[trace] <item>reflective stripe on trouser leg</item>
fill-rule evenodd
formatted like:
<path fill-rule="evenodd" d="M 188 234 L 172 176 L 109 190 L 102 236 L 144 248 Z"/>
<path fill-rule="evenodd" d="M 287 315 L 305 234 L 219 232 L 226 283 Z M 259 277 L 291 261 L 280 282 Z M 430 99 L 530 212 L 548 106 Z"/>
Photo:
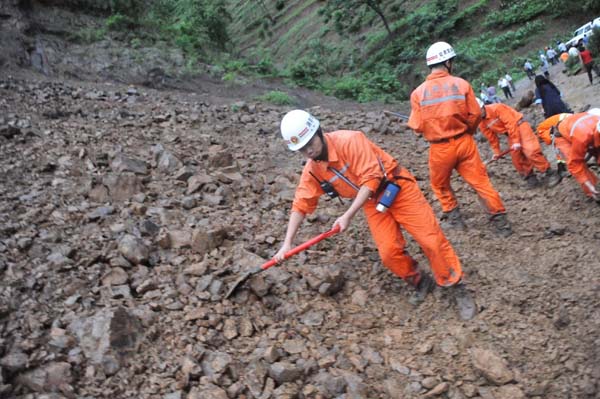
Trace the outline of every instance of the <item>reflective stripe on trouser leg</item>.
<path fill-rule="evenodd" d="M 399 223 L 415 240 L 419 244 L 428 260 L 435 279 L 438 285 L 443 286 L 453 285 L 461 279 L 463 274 L 459 260 L 454 250 L 441 229 L 429 204 L 414 181 L 401 180 L 400 184 L 402 188 L 398 197 L 386 213 L 392 216 L 395 224 Z M 373 203 L 365 204 L 365 212 L 370 224 L 372 219 L 377 224 L 378 215 Z"/>
<path fill-rule="evenodd" d="M 458 161 L 456 168 L 458 172 L 471 187 L 476 191 L 483 203 L 491 214 L 504 213 L 505 209 L 499 194 L 492 185 L 487 173 L 485 166 L 481 160 L 474 140 L 471 135 L 466 135 L 464 140 L 458 140 L 455 142 Z"/>
<path fill-rule="evenodd" d="M 543 154 L 540 144 L 529 123 L 522 123 L 519 127 L 519 131 L 522 148 L 522 151 L 529 160 L 529 161 L 539 172 L 543 173 L 547 171 L 551 166 Z"/>

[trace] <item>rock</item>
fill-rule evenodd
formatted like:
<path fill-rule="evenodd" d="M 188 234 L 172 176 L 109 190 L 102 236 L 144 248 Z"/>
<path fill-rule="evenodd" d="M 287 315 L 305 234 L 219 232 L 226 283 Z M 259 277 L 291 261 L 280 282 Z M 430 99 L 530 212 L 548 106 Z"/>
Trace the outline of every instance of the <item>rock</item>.
<path fill-rule="evenodd" d="M 400 381 L 392 378 L 389 378 L 383 381 L 383 388 L 385 392 L 389 398 L 401 398 L 406 397 L 404 392 L 403 385 Z"/>
<path fill-rule="evenodd" d="M 273 284 L 267 281 L 263 275 L 256 275 L 250 278 L 250 280 L 247 284 L 253 293 L 259 297 L 265 297 L 269 292 Z"/>
<path fill-rule="evenodd" d="M 164 151 L 160 156 L 157 167 L 158 170 L 163 173 L 172 173 L 181 168 L 183 164 L 182 164 L 181 160 L 169 152 Z"/>
<path fill-rule="evenodd" d="M 179 249 L 182 248 L 187 248 L 191 246 L 192 240 L 192 232 L 188 230 L 171 230 L 167 232 L 170 245 L 169 248 Z"/>
<path fill-rule="evenodd" d="M 227 369 L 232 361 L 232 357 L 228 354 L 223 352 L 207 352 L 204 357 L 201 363 L 203 373 L 213 381 L 216 381 Z"/>
<path fill-rule="evenodd" d="M 127 273 L 122 268 L 118 267 L 114 267 L 109 270 L 101 279 L 102 285 L 106 286 L 119 285 L 123 285 L 128 281 L 129 277 Z"/>
<path fill-rule="evenodd" d="M 193 387 L 187 397 L 187 399 L 229 399 L 227 392 L 218 386 L 210 383 L 200 384 L 198 387 Z"/>
<path fill-rule="evenodd" d="M 449 390 L 449 385 L 446 381 L 441 383 L 437 384 L 434 388 L 427 392 L 423 397 L 425 398 L 429 398 L 441 395 Z M 430 388 L 424 384 L 422 385 L 426 388 Z"/>
<path fill-rule="evenodd" d="M 27 365 L 28 361 L 28 356 L 24 353 L 14 349 L 13 350 L 0 359 L 0 366 L 10 371 L 19 371 L 25 369 Z"/>
<path fill-rule="evenodd" d="M 223 330 L 223 334 L 226 339 L 231 340 L 237 337 L 238 335 L 237 324 L 236 320 L 232 319 L 226 319 L 224 325 Z"/>
<path fill-rule="evenodd" d="M 123 173 L 116 175 L 106 175 L 103 180 L 104 185 L 108 188 L 110 198 L 115 201 L 124 201 L 133 197 L 134 195 L 143 191 L 143 186 L 138 177 L 130 173 Z"/>
<path fill-rule="evenodd" d="M 203 276 L 207 273 L 208 269 L 208 266 L 206 262 L 198 262 L 200 263 L 195 263 L 188 266 L 182 271 L 186 275 L 199 276 Z"/>
<path fill-rule="evenodd" d="M 283 343 L 282 347 L 287 353 L 292 354 L 298 354 L 304 352 L 306 349 L 306 344 L 304 340 L 302 339 L 288 339 Z"/>
<path fill-rule="evenodd" d="M 337 397 L 345 391 L 347 384 L 345 378 L 340 376 L 336 376 L 324 371 L 320 371 L 318 375 L 314 377 L 314 381 L 317 386 L 318 391 L 327 397 Z"/>
<path fill-rule="evenodd" d="M 123 308 L 113 309 L 100 310 L 91 317 L 82 317 L 74 319 L 68 326 L 68 331 L 78 339 L 79 345 L 88 359 L 93 364 L 101 365 L 104 361 L 105 357 L 114 351 L 122 355 L 132 352 L 136 350 L 143 334 L 142 326 L 138 318 L 130 314 Z"/>
<path fill-rule="evenodd" d="M 61 390 L 67 391 L 73 379 L 71 372 L 71 364 L 64 362 L 53 362 L 26 372 L 17 377 L 17 382 L 36 392 L 56 391 Z"/>
<path fill-rule="evenodd" d="M 191 247 L 197 254 L 203 255 L 209 252 L 213 249 L 219 247 L 227 236 L 227 231 L 223 228 L 217 228 L 215 229 L 207 230 L 203 230 L 197 229 L 193 231 L 192 238 Z"/>
<path fill-rule="evenodd" d="M 487 380 L 496 385 L 503 385 L 513 380 L 514 376 L 507 366 L 506 361 L 494 353 L 488 350 L 476 348 L 472 348 L 470 352 L 473 365 Z"/>
<path fill-rule="evenodd" d="M 361 289 L 357 289 L 357 290 L 353 292 L 351 302 L 352 300 L 352 303 L 358 306 L 363 307 L 365 306 L 367 302 L 368 296 L 367 292 Z"/>
<path fill-rule="evenodd" d="M 213 178 L 205 174 L 198 174 L 193 176 L 188 179 L 188 184 L 186 194 L 189 195 L 198 191 L 205 185 L 214 182 Z"/>
<path fill-rule="evenodd" d="M 514 385 L 504 385 L 494 390 L 494 399 L 524 399 L 527 397 L 523 392 L 518 386 Z"/>
<path fill-rule="evenodd" d="M 324 318 L 324 313 L 321 311 L 312 310 L 302 316 L 301 321 L 304 324 L 310 326 L 319 326 L 323 324 Z"/>
<path fill-rule="evenodd" d="M 130 262 L 135 265 L 140 264 L 147 264 L 149 259 L 149 250 L 142 240 L 134 236 L 130 235 L 125 235 L 119 242 L 118 249 L 119 253 L 126 259 Z"/>
<path fill-rule="evenodd" d="M 148 174 L 148 170 L 145 162 L 137 159 L 127 157 L 122 154 L 117 154 L 110 164 L 112 170 L 117 173 L 126 172 L 131 172 L 137 174 L 144 175 Z"/>
<path fill-rule="evenodd" d="M 214 153 L 210 156 L 209 160 L 209 164 L 211 168 L 221 168 L 233 165 L 234 161 L 233 156 L 230 151 L 219 151 L 221 152 Z"/>
<path fill-rule="evenodd" d="M 114 214 L 114 208 L 109 206 L 104 206 L 97 208 L 91 212 L 89 212 L 86 216 L 86 218 L 90 221 L 97 221 L 101 219 L 103 219 L 110 215 Z"/>
<path fill-rule="evenodd" d="M 279 348 L 272 346 L 266 348 L 263 357 L 268 363 L 273 363 L 280 359 L 282 355 L 282 354 Z"/>
<path fill-rule="evenodd" d="M 298 379 L 302 376 L 302 370 L 287 361 L 277 362 L 270 365 L 269 370 L 269 376 L 274 379 L 277 384 L 282 384 L 286 382 L 290 382 L 294 381 Z"/>
<path fill-rule="evenodd" d="M 365 360 L 366 360 L 371 364 L 382 364 L 383 362 L 383 357 L 377 351 L 372 348 L 368 347 L 364 347 L 362 351 L 362 355 Z"/>
<path fill-rule="evenodd" d="M 245 369 L 244 379 L 246 386 L 252 395 L 257 398 L 261 396 L 267 375 L 268 370 L 264 362 L 255 359 L 250 362 Z"/>

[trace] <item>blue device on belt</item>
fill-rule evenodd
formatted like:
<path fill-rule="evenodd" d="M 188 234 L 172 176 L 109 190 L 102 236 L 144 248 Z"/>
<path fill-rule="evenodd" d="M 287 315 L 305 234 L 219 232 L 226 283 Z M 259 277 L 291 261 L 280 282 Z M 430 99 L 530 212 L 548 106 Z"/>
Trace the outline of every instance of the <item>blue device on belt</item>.
<path fill-rule="evenodd" d="M 397 195 L 401 189 L 398 185 L 392 182 L 388 182 L 383 193 L 382 194 L 376 207 L 376 210 L 380 212 L 386 212 L 389 207 L 391 206 Z"/>

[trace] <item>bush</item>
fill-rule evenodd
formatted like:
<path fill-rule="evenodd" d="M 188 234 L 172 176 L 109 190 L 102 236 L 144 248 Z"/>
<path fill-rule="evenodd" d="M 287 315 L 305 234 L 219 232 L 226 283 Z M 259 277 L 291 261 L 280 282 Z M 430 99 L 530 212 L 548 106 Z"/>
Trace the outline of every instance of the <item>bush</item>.
<path fill-rule="evenodd" d="M 291 105 L 295 103 L 292 97 L 290 97 L 287 93 L 277 90 L 273 90 L 275 91 L 270 91 L 258 97 L 258 100 L 265 102 L 271 103 L 277 105 Z"/>
<path fill-rule="evenodd" d="M 135 25 L 134 21 L 129 17 L 122 14 L 118 13 L 112 15 L 105 20 L 105 25 L 108 30 L 117 31 L 122 31 L 130 28 Z"/>
<path fill-rule="evenodd" d="M 588 48 L 589 50 L 592 54 L 596 62 L 600 62 L 600 27 L 595 27 L 593 30 L 593 34 L 590 36 L 588 44 Z"/>

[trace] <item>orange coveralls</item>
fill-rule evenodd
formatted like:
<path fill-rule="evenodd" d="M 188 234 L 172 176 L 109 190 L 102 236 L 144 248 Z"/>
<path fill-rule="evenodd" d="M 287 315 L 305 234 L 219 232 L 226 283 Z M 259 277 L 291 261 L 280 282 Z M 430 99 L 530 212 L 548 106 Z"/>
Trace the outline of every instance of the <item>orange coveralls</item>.
<path fill-rule="evenodd" d="M 572 176 L 578 181 L 587 196 L 591 196 L 589 189 L 584 185 L 588 182 L 595 186 L 598 182 L 598 178 L 587 166 L 585 159 L 586 153 L 590 152 L 595 155 L 600 165 L 599 155 L 600 157 L 600 134 L 596 132 L 596 125 L 600 120 L 600 116 L 594 115 L 585 112 L 567 116 L 562 121 L 558 122 L 557 126 L 560 136 L 555 137 L 555 144 L 559 147 L 561 152 L 567 158 L 567 167 Z M 547 122 L 551 117 L 544 121 L 543 123 Z"/>
<path fill-rule="evenodd" d="M 376 192 L 384 174 L 378 160 L 382 161 L 388 179 L 394 181 L 401 189 L 392 205 L 384 214 L 376 210 L 377 198 L 369 199 L 363 207 L 372 236 L 376 244 L 383 263 L 388 269 L 411 284 L 416 285 L 421 277 L 416 262 L 404 251 L 405 241 L 400 227 L 404 228 L 421 247 L 429 262 L 437 284 L 441 286 L 449 286 L 459 282 L 463 274 L 459 260 L 451 245 L 440 228 L 432 209 L 420 190 L 413 176 L 404 168 L 400 167 L 395 159 L 369 140 L 360 131 L 336 131 L 324 135 L 328 152 L 328 162 L 308 160 L 304 167 L 291 209 L 305 215 L 313 213 L 318 204 L 319 197 L 324 193 L 317 180 L 330 182 L 341 197 L 354 198 L 358 192 L 329 168 L 335 168 L 358 187 L 367 186 L 372 192 Z"/>
<path fill-rule="evenodd" d="M 491 214 L 505 213 L 505 209 L 498 193 L 492 186 L 485 167 L 479 155 L 476 144 L 472 136 L 482 115 L 474 93 L 469 83 L 444 71 L 437 70 L 432 72 L 420 86 L 411 93 L 411 111 L 408 126 L 418 134 L 422 134 L 427 141 L 431 143 L 429 154 L 429 163 L 431 187 L 439 201 L 444 212 L 450 212 L 459 205 L 451 188 L 450 179 L 454 168 L 478 194 Z"/>
<path fill-rule="evenodd" d="M 573 115 L 569 113 L 560 113 L 552 116 L 546 119 L 538 125 L 537 132 L 538 136 L 543 140 L 546 145 L 553 145 L 556 156 L 558 162 L 567 162 L 571 146 L 568 140 L 561 136 L 552 137 L 550 128 L 558 126 L 564 119 Z"/>
<path fill-rule="evenodd" d="M 500 155 L 500 144 L 498 135 L 507 134 L 509 148 L 512 144 L 521 143 L 521 149 L 517 151 L 511 151 L 512 162 L 517 172 L 523 176 L 529 176 L 532 172 L 534 167 L 539 171 L 543 173 L 547 171 L 551 166 L 543 154 L 538 140 L 529 124 L 523 119 L 523 115 L 512 108 L 504 104 L 499 103 L 485 106 L 486 116 L 479 124 L 479 128 L 484 135 L 488 140 L 495 155 Z"/>

